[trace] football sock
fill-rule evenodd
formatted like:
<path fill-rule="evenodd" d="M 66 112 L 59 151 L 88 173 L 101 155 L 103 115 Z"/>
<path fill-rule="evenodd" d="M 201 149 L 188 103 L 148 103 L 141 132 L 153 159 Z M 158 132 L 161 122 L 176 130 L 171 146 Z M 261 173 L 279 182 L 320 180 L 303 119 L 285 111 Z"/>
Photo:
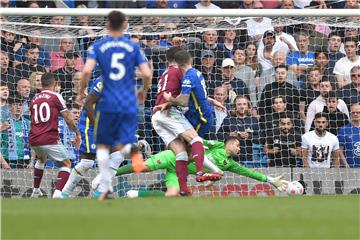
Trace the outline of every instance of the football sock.
<path fill-rule="evenodd" d="M 33 187 L 35 188 L 39 188 L 40 186 L 41 181 L 43 176 L 45 165 L 45 163 L 40 163 L 38 160 L 35 164 L 34 169 L 34 178 Z"/>
<path fill-rule="evenodd" d="M 81 160 L 72 170 L 68 180 L 63 189 L 62 192 L 68 195 L 74 190 L 77 185 L 81 180 L 88 170 L 92 168 L 94 164 L 94 160 L 86 159 L 81 159 Z"/>
<path fill-rule="evenodd" d="M 202 141 L 203 140 L 199 137 L 195 137 L 191 142 L 192 150 L 191 148 L 192 157 L 196 165 L 196 172 L 203 172 L 204 170 L 204 147 Z"/>
<path fill-rule="evenodd" d="M 97 149 L 97 158 L 99 167 L 100 177 L 100 183 L 98 187 L 98 191 L 101 192 L 106 192 L 108 191 L 111 184 L 111 173 L 109 157 L 109 150 L 107 149 Z"/>
<path fill-rule="evenodd" d="M 58 177 L 57 175 L 56 187 L 55 185 L 56 190 L 58 190 L 62 191 L 65 185 L 68 180 L 70 173 L 70 168 L 66 167 L 61 167 L 59 170 Z"/>

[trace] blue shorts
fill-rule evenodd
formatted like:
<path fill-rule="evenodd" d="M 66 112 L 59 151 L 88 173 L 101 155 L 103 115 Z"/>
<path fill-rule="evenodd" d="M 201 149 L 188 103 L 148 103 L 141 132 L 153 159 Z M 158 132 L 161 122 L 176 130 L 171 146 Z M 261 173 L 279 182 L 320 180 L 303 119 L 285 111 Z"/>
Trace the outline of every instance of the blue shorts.
<path fill-rule="evenodd" d="M 96 117 L 94 132 L 95 144 L 103 144 L 109 146 L 115 146 L 119 144 L 126 144 L 135 142 L 135 138 L 137 127 L 137 118 L 136 113 L 118 113 L 102 112 L 98 111 Z"/>
<path fill-rule="evenodd" d="M 79 154 L 85 153 L 88 154 L 96 154 L 96 145 L 94 139 L 94 131 L 92 127 L 88 127 L 82 128 L 84 127 L 79 127 L 79 130 L 81 134 L 81 141 L 82 139 L 81 145 L 79 149 Z"/>
<path fill-rule="evenodd" d="M 206 122 L 200 118 L 199 114 L 194 114 L 194 112 L 190 113 L 191 112 L 187 112 L 185 115 L 185 117 L 186 117 L 197 132 L 200 137 L 204 138 L 206 135 L 214 125 L 214 119 L 213 114 L 208 114 L 204 116 L 204 119 L 206 119 Z"/>

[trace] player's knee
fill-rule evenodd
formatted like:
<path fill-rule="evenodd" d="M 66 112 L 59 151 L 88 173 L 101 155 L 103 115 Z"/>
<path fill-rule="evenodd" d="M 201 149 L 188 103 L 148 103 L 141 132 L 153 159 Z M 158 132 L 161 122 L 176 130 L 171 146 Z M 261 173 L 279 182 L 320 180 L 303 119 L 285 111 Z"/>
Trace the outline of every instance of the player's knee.
<path fill-rule="evenodd" d="M 188 161 L 188 155 L 186 151 L 182 151 L 184 152 L 181 152 L 177 154 L 176 155 L 176 161 Z"/>
<path fill-rule="evenodd" d="M 199 142 L 203 143 L 203 139 L 199 136 L 195 137 L 194 137 L 190 143 L 191 145 L 195 143 L 195 142 Z"/>
<path fill-rule="evenodd" d="M 117 151 L 110 154 L 110 167 L 113 169 L 117 169 L 119 166 L 124 160 L 124 155 L 121 151 Z"/>
<path fill-rule="evenodd" d="M 70 159 L 66 159 L 61 162 L 61 163 L 63 167 L 71 168 L 71 163 Z"/>
<path fill-rule="evenodd" d="M 97 149 L 97 159 L 99 163 L 103 162 L 108 161 L 109 157 L 109 150 L 105 148 L 100 148 L 102 149 Z"/>
<path fill-rule="evenodd" d="M 74 169 L 78 174 L 82 176 L 83 175 L 90 169 L 94 166 L 94 161 L 89 159 L 81 159 L 81 160 L 74 168 Z"/>

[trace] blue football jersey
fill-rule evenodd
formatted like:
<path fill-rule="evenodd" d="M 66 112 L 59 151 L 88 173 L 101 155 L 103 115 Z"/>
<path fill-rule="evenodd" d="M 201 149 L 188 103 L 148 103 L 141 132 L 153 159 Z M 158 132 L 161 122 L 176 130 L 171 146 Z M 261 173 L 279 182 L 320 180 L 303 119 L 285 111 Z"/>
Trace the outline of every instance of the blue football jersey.
<path fill-rule="evenodd" d="M 344 126 L 340 128 L 339 129 L 338 134 L 338 138 L 340 146 L 344 148 L 344 153 L 347 161 L 350 167 L 356 167 L 360 168 L 360 128 L 355 126 L 354 127 L 351 123 L 349 124 Z"/>
<path fill-rule="evenodd" d="M 115 113 L 126 112 L 131 112 L 136 113 L 137 109 L 137 101 L 135 91 L 135 68 L 141 64 L 146 62 L 145 56 L 141 53 L 140 48 L 135 42 L 129 40 L 124 37 L 117 38 L 111 37 L 107 37 L 94 43 L 88 50 L 88 58 L 96 60 L 101 70 L 103 79 L 103 89 L 101 97 L 97 104 L 96 109 L 102 112 L 111 112 Z"/>
<path fill-rule="evenodd" d="M 189 113 L 198 115 L 203 122 L 207 122 L 204 120 L 209 116 L 213 114 L 213 107 L 208 101 L 207 91 L 204 78 L 200 72 L 194 68 L 190 68 L 185 74 L 182 80 L 181 87 L 181 93 L 184 94 L 190 95 L 189 106 L 188 104 L 189 109 L 187 115 L 189 115 Z"/>

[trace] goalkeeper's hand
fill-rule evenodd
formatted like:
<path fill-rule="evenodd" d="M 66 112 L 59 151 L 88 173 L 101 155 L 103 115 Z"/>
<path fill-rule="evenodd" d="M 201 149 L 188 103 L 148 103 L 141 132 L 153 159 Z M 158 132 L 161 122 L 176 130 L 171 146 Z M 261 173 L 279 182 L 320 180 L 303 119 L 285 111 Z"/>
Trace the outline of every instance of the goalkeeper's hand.
<path fill-rule="evenodd" d="M 283 179 L 283 176 L 279 176 L 277 177 L 267 177 L 267 182 L 268 182 L 274 186 L 280 191 L 285 191 L 289 183 L 288 181 Z"/>

